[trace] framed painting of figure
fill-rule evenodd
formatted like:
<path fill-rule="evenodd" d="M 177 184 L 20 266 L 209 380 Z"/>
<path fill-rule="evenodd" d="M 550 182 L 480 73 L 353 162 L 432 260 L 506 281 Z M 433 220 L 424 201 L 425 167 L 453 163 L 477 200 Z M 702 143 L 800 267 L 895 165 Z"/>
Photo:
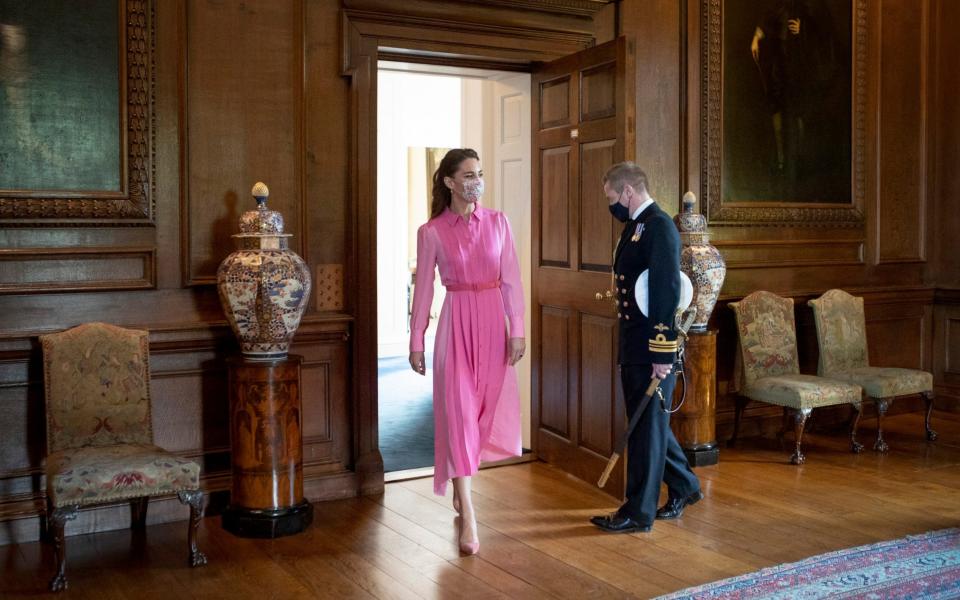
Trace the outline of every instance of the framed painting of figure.
<path fill-rule="evenodd" d="M 705 182 L 709 218 L 714 224 L 751 222 L 773 224 L 803 223 L 854 226 L 862 222 L 863 170 L 863 116 L 865 95 L 866 11 L 865 0 L 704 0 L 704 101 Z"/>
<path fill-rule="evenodd" d="M 152 220 L 151 177 L 152 143 L 152 22 L 150 0 L 88 0 L 68 3 L 60 0 L 0 1 L 0 132 L 0 220 L 6 225 L 48 223 L 95 224 L 113 220 L 129 224 L 148 223 Z"/>

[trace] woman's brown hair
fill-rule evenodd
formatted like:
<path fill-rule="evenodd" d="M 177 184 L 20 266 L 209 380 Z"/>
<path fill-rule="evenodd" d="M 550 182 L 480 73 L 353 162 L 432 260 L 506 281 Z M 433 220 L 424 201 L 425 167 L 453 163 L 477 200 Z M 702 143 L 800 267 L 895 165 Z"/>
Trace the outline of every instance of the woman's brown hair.
<path fill-rule="evenodd" d="M 444 177 L 454 177 L 461 163 L 465 160 L 471 158 L 479 160 L 479 156 L 475 150 L 467 148 L 461 149 L 452 149 L 447 152 L 433 176 L 433 181 L 431 211 L 431 219 L 441 215 L 452 202 L 452 191 L 445 185 Z"/>

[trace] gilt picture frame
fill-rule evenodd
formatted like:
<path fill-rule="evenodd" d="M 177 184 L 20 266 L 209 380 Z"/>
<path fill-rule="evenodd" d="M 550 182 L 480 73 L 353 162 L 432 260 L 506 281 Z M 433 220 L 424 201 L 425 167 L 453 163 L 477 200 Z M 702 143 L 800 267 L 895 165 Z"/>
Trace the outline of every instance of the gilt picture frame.
<path fill-rule="evenodd" d="M 153 0 L 98 0 L 83 4 L 84 14 L 75 14 L 81 5 L 51 0 L 7 4 L 0 17 L 0 42 L 5 45 L 0 67 L 0 108 L 8 134 L 0 145 L 0 219 L 3 226 L 63 226 L 150 225 L 154 220 L 153 180 L 154 118 Z"/>
<path fill-rule="evenodd" d="M 822 227 L 857 227 L 863 225 L 866 102 L 867 0 L 702 0 L 702 38 L 701 141 L 705 154 L 700 178 L 710 225 L 796 225 Z M 789 45 L 796 43 L 805 36 L 801 54 Z"/>

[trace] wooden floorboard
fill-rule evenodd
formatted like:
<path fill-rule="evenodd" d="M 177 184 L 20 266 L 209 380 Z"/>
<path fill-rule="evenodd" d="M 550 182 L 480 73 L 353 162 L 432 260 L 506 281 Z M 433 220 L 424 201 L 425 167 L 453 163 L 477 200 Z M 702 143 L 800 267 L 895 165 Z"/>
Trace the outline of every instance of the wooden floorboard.
<path fill-rule="evenodd" d="M 116 531 L 67 538 L 70 590 L 58 597 L 134 600 L 206 598 L 243 599 L 302 598 L 453 599 L 645 598 L 825 552 L 960 525 L 960 415 L 937 413 L 934 421 L 941 438 L 931 445 L 923 440 L 921 416 L 910 413 L 887 419 L 889 454 L 871 452 L 875 424 L 862 424 L 861 440 L 869 447 L 860 456 L 849 453 L 843 432 L 813 433 L 806 441 L 807 464 L 799 468 L 787 464 L 789 440 L 747 439 L 735 449 L 723 449 L 719 465 L 697 470 L 707 497 L 675 522 L 658 522 L 651 533 L 616 536 L 603 534 L 587 523 L 590 516 L 615 509 L 615 501 L 594 487 L 541 462 L 482 470 L 473 482 L 482 543 L 479 556 L 462 558 L 457 550 L 455 515 L 448 497 L 434 496 L 430 478 L 389 483 L 383 495 L 315 504 L 315 523 L 301 535 L 273 540 L 238 539 L 223 531 L 218 518 L 203 519 L 200 541 L 211 562 L 201 570 L 186 567 L 186 523 L 151 526 L 144 532 Z M 0 597 L 55 597 L 44 593 L 52 562 L 51 548 L 41 543 L 0 546 Z"/>

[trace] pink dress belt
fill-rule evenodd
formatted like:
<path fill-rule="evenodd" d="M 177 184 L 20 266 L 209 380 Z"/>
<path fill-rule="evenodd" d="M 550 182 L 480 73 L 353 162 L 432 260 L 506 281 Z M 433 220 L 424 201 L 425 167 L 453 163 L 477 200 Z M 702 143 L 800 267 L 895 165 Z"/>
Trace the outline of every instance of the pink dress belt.
<path fill-rule="evenodd" d="M 498 288 L 502 285 L 500 280 L 495 281 L 480 283 L 465 283 L 446 285 L 446 290 L 449 292 L 479 291 Z"/>

